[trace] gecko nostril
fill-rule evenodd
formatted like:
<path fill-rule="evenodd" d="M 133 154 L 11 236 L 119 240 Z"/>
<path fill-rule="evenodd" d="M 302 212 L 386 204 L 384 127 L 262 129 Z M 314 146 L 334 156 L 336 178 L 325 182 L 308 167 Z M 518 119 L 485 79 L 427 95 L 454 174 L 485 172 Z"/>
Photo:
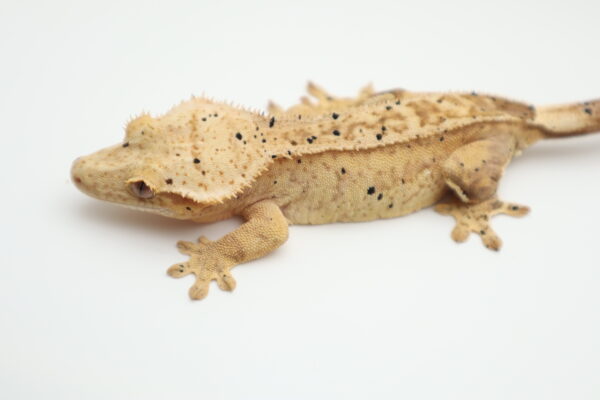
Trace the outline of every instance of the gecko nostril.
<path fill-rule="evenodd" d="M 154 197 L 154 193 L 152 189 L 143 181 L 136 181 L 138 182 L 133 182 L 130 184 L 130 188 L 134 195 L 140 198 L 147 199 L 153 198 Z"/>

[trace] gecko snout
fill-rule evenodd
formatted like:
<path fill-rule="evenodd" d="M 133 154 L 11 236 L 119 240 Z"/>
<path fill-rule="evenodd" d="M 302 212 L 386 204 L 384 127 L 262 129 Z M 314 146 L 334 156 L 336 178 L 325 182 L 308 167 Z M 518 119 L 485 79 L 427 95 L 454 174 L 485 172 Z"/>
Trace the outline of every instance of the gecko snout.
<path fill-rule="evenodd" d="M 82 161 L 82 157 L 77 157 L 79 158 L 75 159 L 71 167 L 71 179 L 76 186 L 81 190 L 82 190 L 83 183 L 82 176 L 81 172 L 83 164 Z"/>
<path fill-rule="evenodd" d="M 93 197 L 97 197 L 99 190 L 102 185 L 102 179 L 99 173 L 93 167 L 93 163 L 90 163 L 89 156 L 84 156 L 76 159 L 74 161 L 71 168 L 71 180 L 80 191 Z"/>

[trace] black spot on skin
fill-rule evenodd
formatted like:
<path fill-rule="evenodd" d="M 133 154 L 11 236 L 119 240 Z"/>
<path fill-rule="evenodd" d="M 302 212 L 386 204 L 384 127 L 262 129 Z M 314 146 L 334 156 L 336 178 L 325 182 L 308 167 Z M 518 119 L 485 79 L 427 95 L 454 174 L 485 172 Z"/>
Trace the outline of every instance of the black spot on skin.
<path fill-rule="evenodd" d="M 314 140 L 318 139 L 316 138 L 318 137 L 313 135 L 312 138 Z"/>
<path fill-rule="evenodd" d="M 273 183 L 273 184 L 277 184 L 277 180 L 276 179 Z"/>
<path fill-rule="evenodd" d="M 475 172 L 479 172 L 479 168 L 475 168 Z"/>
<path fill-rule="evenodd" d="M 272 117 L 269 122 L 269 127 L 272 128 L 274 126 L 275 122 L 275 117 Z"/>
<path fill-rule="evenodd" d="M 590 115 L 592 114 L 592 112 L 591 108 L 586 108 L 585 107 L 584 112 Z"/>
<path fill-rule="evenodd" d="M 535 107 L 534 105 L 530 105 L 529 104 L 528 109 L 533 112 L 534 110 L 535 112 Z"/>
<path fill-rule="evenodd" d="M 377 140 L 381 140 L 382 139 L 382 135 L 383 134 L 380 133 L 376 134 L 376 138 Z"/>
<path fill-rule="evenodd" d="M 289 150 L 287 151 L 288 155 L 291 155 L 293 153 Z"/>
<path fill-rule="evenodd" d="M 441 142 L 443 142 L 445 139 L 442 135 L 439 140 Z"/>
<path fill-rule="evenodd" d="M 274 159 L 278 156 L 276 155 L 272 155 L 271 158 Z"/>
<path fill-rule="evenodd" d="M 185 210 L 191 211 L 192 210 L 189 206 L 185 208 L 187 209 Z"/>
<path fill-rule="evenodd" d="M 393 203 L 390 203 L 388 206 L 388 208 L 391 208 L 389 209 L 393 208 Z"/>
<path fill-rule="evenodd" d="M 165 180 L 166 184 L 167 184 L 171 185 L 173 182 L 174 181 L 170 178 L 169 178 Z"/>
<path fill-rule="evenodd" d="M 313 143 L 313 139 L 309 137 L 308 139 L 307 137 L 307 141 L 310 145 L 311 144 Z"/>
<path fill-rule="evenodd" d="M 345 174 L 346 172 L 345 168 L 342 167 L 341 170 L 341 174 Z"/>
<path fill-rule="evenodd" d="M 338 130 L 334 130 L 332 133 L 334 134 L 332 135 L 339 136 L 340 136 L 340 132 Z"/>
<path fill-rule="evenodd" d="M 237 132 L 235 136 L 238 140 L 242 140 L 243 137 L 241 133 L 239 132 Z"/>
<path fill-rule="evenodd" d="M 201 120 L 205 122 L 207 120 L 204 116 Z"/>
<path fill-rule="evenodd" d="M 484 235 L 487 233 L 483 230 L 481 230 L 480 233 L 480 235 Z"/>
<path fill-rule="evenodd" d="M 200 159 L 196 158 L 194 158 L 193 161 L 195 164 L 199 164 L 200 163 Z"/>
<path fill-rule="evenodd" d="M 392 106 L 389 106 L 389 105 L 384 108 L 389 111 L 390 110 L 392 109 Z"/>
<path fill-rule="evenodd" d="M 478 94 L 474 91 L 472 91 L 471 94 L 473 96 L 478 96 Z"/>
<path fill-rule="evenodd" d="M 339 116 L 339 114 L 338 114 L 334 112 L 333 114 L 332 112 L 332 117 L 334 120 L 338 118 Z"/>
<path fill-rule="evenodd" d="M 268 141 L 266 139 L 262 139 L 262 143 L 266 143 Z"/>
<path fill-rule="evenodd" d="M 387 128 L 384 126 L 382 126 L 381 129 L 382 131 L 386 131 Z"/>
<path fill-rule="evenodd" d="M 517 206 L 513 206 L 510 208 L 514 211 L 516 211 L 520 208 Z"/>
<path fill-rule="evenodd" d="M 401 100 L 400 102 L 399 100 L 395 102 L 396 105 L 400 105 L 401 104 Z"/>
<path fill-rule="evenodd" d="M 377 200 L 381 200 L 383 198 L 383 194 L 381 193 L 379 193 L 378 197 L 377 195 Z"/>
<path fill-rule="evenodd" d="M 124 142 L 126 143 L 122 143 L 124 144 L 121 146 L 125 148 L 129 146 L 129 142 Z"/>
<path fill-rule="evenodd" d="M 367 193 L 369 195 L 371 195 L 375 193 L 375 187 L 372 186 L 368 188 Z"/>
<path fill-rule="evenodd" d="M 144 135 L 146 133 L 143 131 L 141 131 L 141 135 Z"/>
<path fill-rule="evenodd" d="M 299 165 L 301 163 L 301 159 L 298 159 L 297 162 Z"/>
<path fill-rule="evenodd" d="M 176 156 L 179 157 L 180 155 L 180 153 L 176 153 Z"/>
<path fill-rule="evenodd" d="M 462 167 L 464 167 L 464 163 L 461 162 L 460 165 Z"/>
<path fill-rule="evenodd" d="M 298 115 L 298 119 L 301 120 L 302 116 L 300 115 Z"/>
<path fill-rule="evenodd" d="M 218 117 L 218 114 L 216 113 L 215 112 L 214 117 Z"/>
<path fill-rule="evenodd" d="M 442 103 L 443 99 L 441 98 L 437 99 L 436 102 L 439 103 L 437 104 Z"/>
<path fill-rule="evenodd" d="M 246 145 L 247 143 L 246 139 L 245 141 L 244 139 L 243 144 Z"/>

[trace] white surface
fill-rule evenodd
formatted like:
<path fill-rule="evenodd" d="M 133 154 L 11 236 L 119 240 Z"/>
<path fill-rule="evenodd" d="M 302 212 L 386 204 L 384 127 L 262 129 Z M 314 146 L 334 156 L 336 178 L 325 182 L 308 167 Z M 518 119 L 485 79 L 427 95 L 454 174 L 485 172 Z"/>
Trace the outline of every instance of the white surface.
<path fill-rule="evenodd" d="M 352 95 L 369 80 L 380 90 L 401 86 L 413 90 L 479 90 L 542 104 L 600 97 L 599 3 L 590 1 L 546 2 L 504 1 L 487 5 L 482 2 L 305 2 L 299 7 L 280 2 L 187 2 L 31 2 L 0 3 L 0 76 L 2 220 L 0 299 L 0 398 L 7 399 L 321 399 L 600 399 L 600 281 L 598 243 L 600 179 L 600 135 L 541 143 L 511 164 L 499 190 L 502 198 L 530 205 L 533 212 L 525 219 L 495 218 L 493 224 L 505 243 L 499 254 L 484 250 L 477 237 L 460 246 L 449 239 L 453 221 L 428 209 L 405 218 L 367 223 L 291 228 L 289 242 L 267 258 L 233 269 L 239 286 L 233 294 L 213 287 L 206 301 L 190 302 L 186 295 L 193 278 L 174 280 L 164 274 L 168 266 L 185 258 L 175 250 L 174 242 L 204 234 L 214 239 L 236 227 L 237 220 L 203 227 L 137 213 L 85 198 L 69 181 L 70 162 L 76 157 L 121 140 L 126 119 L 146 109 L 159 114 L 194 92 L 262 109 L 270 97 L 288 106 L 297 100 L 309 78 L 337 94 Z"/>

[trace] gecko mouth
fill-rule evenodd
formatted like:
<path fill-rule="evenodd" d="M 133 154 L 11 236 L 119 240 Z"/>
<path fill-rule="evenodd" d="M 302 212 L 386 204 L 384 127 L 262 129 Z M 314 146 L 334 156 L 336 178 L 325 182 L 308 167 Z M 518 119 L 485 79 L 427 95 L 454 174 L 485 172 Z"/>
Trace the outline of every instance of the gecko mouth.
<path fill-rule="evenodd" d="M 137 211 L 148 212 L 165 216 L 170 217 L 174 217 L 175 213 L 171 209 L 163 207 L 151 206 L 150 205 L 146 206 L 139 206 L 123 203 L 116 203 L 110 202 L 116 204 L 129 209 Z"/>

